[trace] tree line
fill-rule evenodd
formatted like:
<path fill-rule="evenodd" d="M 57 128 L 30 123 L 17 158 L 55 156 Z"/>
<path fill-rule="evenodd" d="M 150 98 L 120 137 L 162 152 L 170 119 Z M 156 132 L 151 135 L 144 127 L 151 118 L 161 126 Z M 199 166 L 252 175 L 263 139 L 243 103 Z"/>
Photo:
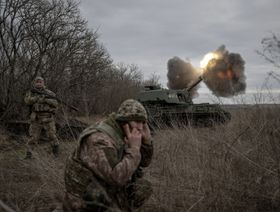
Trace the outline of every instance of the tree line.
<path fill-rule="evenodd" d="M 79 4 L 76 0 L 0 0 L 0 120 L 9 118 L 22 117 L 25 109 L 23 102 L 23 96 L 30 87 L 33 79 L 39 75 L 45 78 L 46 83 L 50 89 L 56 92 L 58 96 L 68 103 L 77 107 L 85 114 L 103 114 L 115 110 L 122 100 L 135 96 L 143 84 L 150 83 L 158 84 L 159 78 L 154 75 L 145 81 L 141 72 L 135 64 L 115 64 L 108 51 L 99 41 L 99 33 L 88 28 L 87 21 L 80 15 Z M 262 40 L 262 50 L 256 52 L 272 64 L 279 69 L 279 37 L 273 35 Z M 279 80 L 279 74 L 271 71 L 270 75 Z"/>
<path fill-rule="evenodd" d="M 107 50 L 98 40 L 99 36 L 97 32 L 89 29 L 86 20 L 82 18 L 79 9 L 79 3 L 74 0 L 0 0 L 0 104 L 0 119 L 22 116 L 24 108 L 23 105 L 23 97 L 25 92 L 29 89 L 33 79 L 39 75 L 45 78 L 46 83 L 50 89 L 57 93 L 57 96 L 63 98 L 67 103 L 72 104 L 79 108 L 85 114 L 97 114 L 109 112 L 116 109 L 120 102 L 127 98 L 133 97 L 138 92 L 140 87 L 144 82 L 142 73 L 136 65 L 130 64 L 114 64 L 113 60 Z M 150 81 L 156 82 L 158 77 L 152 76 Z"/>

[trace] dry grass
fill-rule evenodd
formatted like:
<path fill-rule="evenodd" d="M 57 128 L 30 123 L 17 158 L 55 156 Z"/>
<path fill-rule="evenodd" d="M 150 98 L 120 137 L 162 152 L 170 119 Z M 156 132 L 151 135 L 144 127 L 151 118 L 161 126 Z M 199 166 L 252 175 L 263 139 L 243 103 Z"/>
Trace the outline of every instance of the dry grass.
<path fill-rule="evenodd" d="M 26 146 L 20 141 L 11 140 L 7 138 L 2 140 L 1 151 L 1 158 L 0 165 L 1 169 L 0 173 L 0 199 L 7 205 L 16 211 L 24 211 L 28 212 L 35 211 L 49 211 L 54 208 L 59 207 L 62 200 L 64 187 L 63 180 L 64 163 L 66 158 L 69 154 L 68 153 L 74 148 L 75 142 L 64 142 L 61 146 L 61 150 L 63 153 L 57 159 L 52 155 L 50 145 L 46 144 L 42 144 L 33 151 L 33 159 L 28 160 L 24 160 Z M 6 145 L 13 145 L 13 149 L 2 149 Z"/>
<path fill-rule="evenodd" d="M 148 174 L 154 186 L 155 194 L 147 206 L 157 205 L 157 209 L 153 208 L 152 210 L 161 211 L 279 211 L 280 195 L 279 196 L 280 181 L 279 168 L 280 146 L 280 121 L 278 115 L 280 111 L 279 107 L 264 109 L 266 108 L 255 108 L 233 111 L 233 118 L 231 122 L 224 126 L 218 126 L 204 129 L 187 127 L 183 129 L 177 129 L 161 131 L 157 132 L 155 143 L 156 149 L 156 154 L 152 166 L 149 170 Z"/>
<path fill-rule="evenodd" d="M 279 117 L 280 107 L 276 106 L 272 108 L 256 107 L 232 111 L 232 119 L 230 123 L 224 126 L 217 126 L 213 128 L 196 128 L 188 127 L 177 129 L 163 129 L 155 132 L 155 155 L 151 166 L 147 169 L 146 176 L 153 184 L 154 193 L 150 199 L 140 211 L 276 211 L 280 211 L 280 168 L 280 122 Z M 40 145 L 35 152 L 35 159 L 29 161 L 21 160 L 24 148 L 23 139 L 17 141 L 10 138 L 2 131 L 0 147 L 0 200 L 15 211 L 47 211 L 60 205 L 63 195 L 63 169 L 65 160 L 75 145 L 74 141 L 62 141 L 62 154 L 58 159 L 53 157 L 47 144 Z"/>

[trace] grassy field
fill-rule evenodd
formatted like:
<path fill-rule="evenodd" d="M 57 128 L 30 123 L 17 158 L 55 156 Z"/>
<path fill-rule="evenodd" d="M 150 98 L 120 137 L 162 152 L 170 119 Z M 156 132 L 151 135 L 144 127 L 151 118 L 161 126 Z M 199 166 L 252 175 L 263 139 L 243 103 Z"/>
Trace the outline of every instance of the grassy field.
<path fill-rule="evenodd" d="M 195 128 L 188 126 L 183 128 L 165 129 L 156 130 L 154 135 L 155 155 L 151 165 L 146 171 L 146 176 L 153 184 L 154 193 L 147 203 L 139 211 L 268 211 L 280 211 L 280 105 L 274 105 L 267 107 L 258 105 L 250 107 L 231 108 L 232 119 L 228 124 L 209 128 Z M 13 136 L 2 129 L 1 133 L 0 150 L 0 211 L 5 207 L 9 207 L 13 211 L 29 212 L 34 211 L 51 211 L 55 208 L 59 209 L 64 190 L 63 177 L 64 163 L 76 144 L 75 139 L 61 140 L 61 155 L 57 158 L 52 156 L 48 143 L 41 144 L 34 153 L 35 160 L 22 160 L 24 155 L 26 136 Z"/>

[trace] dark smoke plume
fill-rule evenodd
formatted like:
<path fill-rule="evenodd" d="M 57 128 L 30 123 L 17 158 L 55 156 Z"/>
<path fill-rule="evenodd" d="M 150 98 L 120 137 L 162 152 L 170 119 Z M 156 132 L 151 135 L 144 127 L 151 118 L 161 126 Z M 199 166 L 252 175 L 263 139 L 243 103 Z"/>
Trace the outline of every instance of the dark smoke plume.
<path fill-rule="evenodd" d="M 199 75 L 194 67 L 188 62 L 186 62 L 178 57 L 174 57 L 170 59 L 169 58 L 167 65 L 168 71 L 167 76 L 168 80 L 168 84 L 167 85 L 169 89 L 184 89 L 188 87 L 193 81 L 197 79 Z M 196 86 L 193 90 L 192 88 L 191 95 L 192 97 L 196 97 L 198 95 L 197 90 L 199 86 Z"/>
<path fill-rule="evenodd" d="M 239 54 L 234 53 L 230 53 L 226 50 L 224 45 L 220 46 L 214 53 L 218 54 L 220 58 L 210 60 L 207 65 L 202 76 L 204 81 L 208 88 L 212 91 L 214 95 L 224 97 L 229 97 L 244 93 L 246 88 L 246 77 L 244 73 L 244 68 L 245 62 Z"/>

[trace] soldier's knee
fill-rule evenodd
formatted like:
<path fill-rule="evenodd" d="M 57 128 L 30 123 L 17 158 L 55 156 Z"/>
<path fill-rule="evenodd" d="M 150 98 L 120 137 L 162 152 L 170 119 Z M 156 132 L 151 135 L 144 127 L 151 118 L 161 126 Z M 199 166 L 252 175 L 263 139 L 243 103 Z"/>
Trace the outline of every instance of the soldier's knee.
<path fill-rule="evenodd" d="M 139 192 L 142 193 L 152 193 L 153 189 L 152 191 L 152 184 L 147 180 L 141 178 L 141 179 L 136 180 L 136 182 L 134 184 L 134 189 Z"/>
<path fill-rule="evenodd" d="M 114 204 L 112 199 L 111 198 L 107 193 L 105 189 L 96 182 L 91 182 L 87 188 L 86 191 L 82 197 L 85 202 L 86 206 L 86 209 L 89 211 L 96 211 L 100 212 L 107 211 L 112 208 L 114 208 Z"/>
<path fill-rule="evenodd" d="M 144 204 L 144 203 L 152 194 L 153 193 L 152 184 L 148 181 L 144 179 L 138 179 L 136 182 L 130 185 L 129 184 L 128 190 L 129 196 L 129 200 L 134 208 L 137 208 Z"/>

